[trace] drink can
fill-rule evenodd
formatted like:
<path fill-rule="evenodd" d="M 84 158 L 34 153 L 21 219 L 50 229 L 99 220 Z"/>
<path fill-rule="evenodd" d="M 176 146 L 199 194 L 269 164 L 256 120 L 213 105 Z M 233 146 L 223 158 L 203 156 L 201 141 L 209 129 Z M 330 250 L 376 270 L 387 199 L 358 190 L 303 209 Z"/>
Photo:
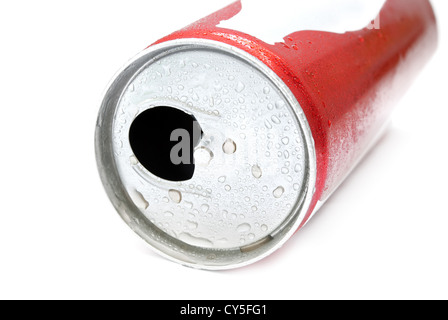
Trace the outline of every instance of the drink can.
<path fill-rule="evenodd" d="M 393 107 L 434 52 L 437 44 L 436 18 L 428 0 L 315 1 L 311 4 L 284 0 L 264 2 L 241 0 L 156 42 L 131 60 L 112 80 L 102 103 L 96 130 L 96 152 L 99 171 L 106 190 L 117 211 L 129 226 L 163 256 L 190 267 L 214 270 L 242 267 L 262 259 L 281 247 L 295 232 L 305 225 L 373 145 L 387 123 Z"/>

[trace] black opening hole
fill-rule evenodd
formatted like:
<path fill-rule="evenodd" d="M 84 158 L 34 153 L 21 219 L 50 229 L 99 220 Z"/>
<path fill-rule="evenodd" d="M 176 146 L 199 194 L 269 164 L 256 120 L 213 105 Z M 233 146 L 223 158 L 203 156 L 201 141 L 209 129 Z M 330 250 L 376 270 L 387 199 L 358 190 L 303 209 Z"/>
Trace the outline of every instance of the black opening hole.
<path fill-rule="evenodd" d="M 185 181 L 193 178 L 195 167 L 193 154 L 202 137 L 203 133 L 195 117 L 181 110 L 170 107 L 162 106 L 149 109 L 140 114 L 133 122 L 130 129 L 129 138 L 131 147 L 135 156 L 144 168 L 156 176 L 169 181 Z"/>

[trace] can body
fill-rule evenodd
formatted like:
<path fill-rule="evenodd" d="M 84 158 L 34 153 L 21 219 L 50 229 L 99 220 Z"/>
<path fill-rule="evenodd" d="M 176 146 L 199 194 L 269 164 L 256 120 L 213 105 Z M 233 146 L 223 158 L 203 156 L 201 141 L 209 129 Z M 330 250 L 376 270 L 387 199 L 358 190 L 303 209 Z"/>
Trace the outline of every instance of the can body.
<path fill-rule="evenodd" d="M 138 190 L 137 197 L 115 191 L 121 182 L 119 174 L 112 178 L 116 166 L 111 159 L 116 156 L 113 152 L 106 158 L 103 151 L 115 139 L 106 137 L 111 132 L 115 119 L 111 116 L 109 127 L 104 119 L 106 113 L 114 113 L 111 101 L 116 105 L 124 93 L 112 85 L 105 100 L 109 105 L 104 105 L 97 132 L 97 149 L 100 171 L 109 194 L 121 215 L 137 232 L 161 252 L 182 263 L 199 268 L 217 269 L 237 267 L 261 259 L 276 249 L 299 228 L 303 226 L 344 180 L 373 144 L 385 125 L 396 103 L 435 50 L 437 42 L 437 30 L 435 17 L 428 0 L 389 0 L 385 2 L 378 16 L 372 16 L 362 29 L 342 33 L 293 30 L 278 42 L 270 44 L 244 30 L 230 29 L 232 20 L 245 12 L 244 2 L 239 1 L 189 26 L 162 39 L 146 50 L 162 54 L 177 50 L 175 46 L 191 44 L 199 52 L 199 43 L 216 44 L 220 49 L 238 52 L 238 59 L 246 59 L 276 84 L 285 100 L 280 105 L 289 104 L 293 110 L 289 126 L 284 126 L 281 130 L 296 126 L 299 137 L 295 139 L 300 145 L 290 149 L 281 149 L 282 142 L 293 138 L 279 133 L 278 151 L 283 161 L 278 170 L 293 171 L 286 176 L 295 182 L 289 187 L 272 187 L 274 198 L 279 198 L 289 190 L 301 194 L 300 199 L 287 204 L 291 212 L 286 213 L 274 227 L 280 230 L 264 234 L 248 233 L 258 223 L 234 223 L 241 234 L 246 232 L 254 238 L 252 243 L 245 237 L 248 245 L 238 247 L 238 255 L 226 259 L 221 251 L 231 250 L 232 246 L 209 246 L 216 241 L 214 237 L 187 233 L 183 238 L 173 231 L 173 238 L 179 254 L 169 253 L 163 248 L 170 240 L 159 241 L 164 235 L 153 235 L 164 228 L 159 226 L 157 232 L 147 226 L 142 228 L 142 221 L 131 217 L 129 206 L 123 205 L 129 197 L 133 203 L 140 201 L 140 210 L 152 205 Z M 190 209 L 173 184 L 161 187 L 168 191 L 168 201 L 176 203 L 179 211 Z M 229 208 L 222 208 L 212 201 L 206 202 L 204 211 L 215 211 L 209 218 L 219 215 L 214 223 L 220 223 L 230 212 Z M 275 115 L 270 113 L 263 128 L 267 133 L 278 122 L 286 122 L 290 114 L 285 112 Z M 128 65 L 121 74 L 126 74 L 128 84 L 147 61 Z M 205 152 L 206 162 L 217 156 L 217 149 L 208 148 L 210 141 L 202 143 L 200 151 Z M 196 252 L 189 257 L 190 248 L 184 244 L 208 248 L 200 262 L 195 260 L 200 253 Z M 301 148 L 306 162 L 291 163 L 286 161 L 294 150 L 298 153 Z M 236 153 L 238 144 L 229 138 L 223 145 L 224 153 Z M 254 159 L 250 164 L 252 175 L 260 181 L 263 171 Z M 235 179 L 235 186 L 240 187 L 240 193 L 250 192 L 243 181 Z M 269 23 L 274 27 L 284 23 L 281 18 L 272 16 Z M 263 201 L 255 196 L 256 205 L 249 206 L 255 211 L 263 207 Z M 194 97 L 199 95 L 192 86 L 192 116 L 196 115 Z M 233 93 L 249 89 L 237 81 Z M 265 97 L 260 100 L 273 99 L 269 88 L 265 88 Z M 272 211 L 281 210 L 281 204 L 272 201 Z M 211 184 L 208 198 L 219 194 Z M 246 207 L 235 202 L 236 211 L 245 211 Z M 198 98 L 197 103 L 208 103 L 212 99 Z M 258 228 L 270 226 L 262 218 Z M 303 175 L 298 182 L 294 174 L 302 171 Z M 155 239 L 148 240 L 148 229 Z M 290 164 L 290 168 L 282 167 L 285 163 Z M 282 239 L 273 241 L 279 234 Z M 235 100 L 245 98 L 235 95 Z M 252 216 L 249 209 L 245 216 Z M 171 61 L 171 67 L 179 63 Z M 265 117 L 261 111 L 257 117 Z M 239 77 L 237 73 L 228 77 Z M 304 170 L 293 170 L 305 166 Z M 216 96 L 211 104 L 216 104 Z M 226 233 L 222 229 L 216 233 Z M 148 225 L 156 222 L 146 221 Z M 143 59 L 142 54 L 136 61 Z"/>
<path fill-rule="evenodd" d="M 345 178 L 368 149 L 389 117 L 394 105 L 435 50 L 437 41 L 437 30 L 434 13 L 428 1 L 391 0 L 386 2 L 381 13 L 378 28 L 365 28 L 358 31 L 341 34 L 313 31 L 302 31 L 284 35 L 284 43 L 269 45 L 249 35 L 233 30 L 226 30 L 216 27 L 220 22 L 236 15 L 242 10 L 242 5 L 239 1 L 220 11 L 160 41 L 164 41 L 181 38 L 203 38 L 225 42 L 248 52 L 262 61 L 276 72 L 292 91 L 303 109 L 310 124 L 317 150 L 318 172 L 318 182 L 314 202 L 324 202 Z M 366 20 L 366 27 L 372 22 Z M 310 208 L 310 215 L 315 208 Z M 274 24 L 283 22 L 275 20 Z"/>

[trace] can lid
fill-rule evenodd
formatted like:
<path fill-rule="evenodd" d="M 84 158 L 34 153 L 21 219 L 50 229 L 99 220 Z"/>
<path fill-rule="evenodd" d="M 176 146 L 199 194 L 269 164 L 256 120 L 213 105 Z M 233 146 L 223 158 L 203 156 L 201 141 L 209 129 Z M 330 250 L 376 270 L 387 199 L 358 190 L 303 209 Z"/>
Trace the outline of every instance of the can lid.
<path fill-rule="evenodd" d="M 114 79 L 104 99 L 98 122 L 96 145 L 98 164 L 102 179 L 110 198 L 125 221 L 160 253 L 185 265 L 207 269 L 227 269 L 246 265 L 262 258 L 281 246 L 297 229 L 307 212 L 314 190 L 316 175 L 316 162 L 314 144 L 308 124 L 299 104 L 288 88 L 272 70 L 248 53 L 225 44 L 208 40 L 188 39 L 167 42 L 147 49 L 128 64 Z"/>

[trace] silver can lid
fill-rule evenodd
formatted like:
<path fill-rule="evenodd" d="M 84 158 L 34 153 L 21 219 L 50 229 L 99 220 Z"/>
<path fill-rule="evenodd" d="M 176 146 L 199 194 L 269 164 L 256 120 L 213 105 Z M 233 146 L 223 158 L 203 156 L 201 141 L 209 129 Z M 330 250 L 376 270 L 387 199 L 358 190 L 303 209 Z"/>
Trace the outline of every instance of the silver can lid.
<path fill-rule="evenodd" d="M 298 228 L 306 215 L 315 189 L 316 175 L 316 158 L 314 144 L 308 123 L 298 102 L 288 88 L 274 72 L 257 59 L 245 52 L 229 45 L 208 40 L 188 39 L 172 41 L 148 48 L 123 68 L 113 80 L 104 98 L 98 121 L 96 136 L 96 148 L 99 171 L 107 192 L 117 210 L 130 227 L 163 255 L 182 264 L 196 268 L 216 270 L 244 266 L 261 259 L 279 248 Z"/>

